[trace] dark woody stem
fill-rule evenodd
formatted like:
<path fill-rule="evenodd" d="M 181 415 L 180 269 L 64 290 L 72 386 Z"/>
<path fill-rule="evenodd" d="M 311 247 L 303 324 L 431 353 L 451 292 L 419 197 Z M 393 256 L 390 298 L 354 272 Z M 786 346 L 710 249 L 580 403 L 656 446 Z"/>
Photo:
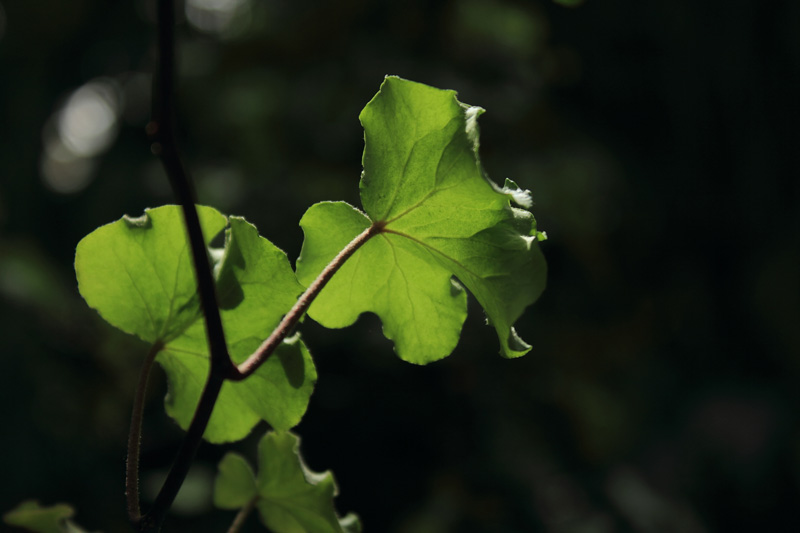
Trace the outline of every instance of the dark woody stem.
<path fill-rule="evenodd" d="M 230 359 L 223 330 L 208 253 L 196 209 L 196 194 L 180 158 L 175 139 L 174 117 L 175 29 L 175 6 L 173 0 L 158 0 L 158 67 L 154 81 L 152 121 L 147 125 L 147 132 L 152 138 L 152 152 L 161 159 L 177 200 L 183 211 L 206 329 L 210 355 L 210 369 L 208 378 L 192 421 L 172 467 L 150 511 L 144 517 L 139 516 L 138 490 L 129 490 L 138 486 L 138 444 L 132 448 L 136 458 L 129 457 L 128 504 L 130 521 L 140 531 L 158 531 L 183 481 L 198 448 L 225 377 L 237 371 Z M 128 442 L 138 442 L 140 428 L 134 432 L 134 422 Z"/>
<path fill-rule="evenodd" d="M 191 251 L 206 328 L 210 357 L 209 374 L 191 422 L 171 469 L 151 509 L 142 517 L 139 510 L 138 477 L 139 445 L 144 394 L 150 369 L 161 344 L 154 346 L 145 364 L 137 393 L 129 438 L 128 478 L 127 483 L 129 519 L 138 532 L 158 532 L 183 482 L 201 442 L 223 384 L 226 380 L 237 381 L 245 379 L 264 363 L 298 323 L 322 289 L 347 259 L 371 238 L 384 230 L 385 223 L 374 223 L 351 241 L 326 267 L 302 295 L 273 332 L 247 360 L 237 367 L 230 359 L 222 325 L 208 253 L 196 209 L 196 194 L 180 158 L 175 141 L 174 122 L 174 74 L 175 70 L 174 43 L 174 0 L 158 0 L 158 50 L 159 64 L 155 82 L 153 105 L 153 118 L 146 128 L 152 139 L 152 151 L 161 159 L 179 204 L 182 208 Z"/>

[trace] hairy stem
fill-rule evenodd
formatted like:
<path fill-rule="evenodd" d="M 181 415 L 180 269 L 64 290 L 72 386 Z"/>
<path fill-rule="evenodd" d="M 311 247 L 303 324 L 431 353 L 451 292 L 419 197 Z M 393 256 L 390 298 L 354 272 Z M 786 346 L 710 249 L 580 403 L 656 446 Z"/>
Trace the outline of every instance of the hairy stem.
<path fill-rule="evenodd" d="M 143 413 L 147 386 L 151 370 L 156 356 L 163 346 L 159 341 L 153 345 L 148 354 L 141 369 L 134 398 L 128 441 L 128 449 L 126 463 L 126 495 L 129 520 L 133 523 L 137 522 L 141 519 L 139 492 L 139 464 Z"/>
<path fill-rule="evenodd" d="M 258 499 L 258 495 L 252 499 L 243 507 L 239 511 L 231 524 L 230 528 L 228 529 L 227 533 L 238 533 L 249 515 L 253 510 Z"/>
<path fill-rule="evenodd" d="M 328 264 L 314 281 L 300 297 L 290 311 L 285 315 L 280 323 L 272 333 L 249 358 L 238 366 L 239 375 L 229 376 L 233 380 L 241 380 L 252 374 L 261 364 L 262 365 L 294 328 L 318 294 L 349 257 L 371 238 L 383 231 L 384 223 L 374 223 L 356 237 Z"/>

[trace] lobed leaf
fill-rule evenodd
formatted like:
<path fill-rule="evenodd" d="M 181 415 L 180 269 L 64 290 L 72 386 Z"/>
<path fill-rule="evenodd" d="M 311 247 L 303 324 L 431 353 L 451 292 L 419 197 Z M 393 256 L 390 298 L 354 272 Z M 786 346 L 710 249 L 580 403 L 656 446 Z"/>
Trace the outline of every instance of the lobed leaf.
<path fill-rule="evenodd" d="M 536 241 L 542 238 L 529 211 L 511 206 L 531 207 L 530 194 L 508 179 L 502 188 L 487 179 L 480 164 L 477 118 L 484 110 L 458 102 L 455 92 L 439 89 L 389 76 L 359 116 L 365 131 L 364 169 L 360 183 L 361 197 L 366 215 L 343 203 L 323 203 L 312 206 L 300 222 L 306 236 L 297 266 L 298 279 L 308 286 L 343 246 L 371 224 L 380 225 L 382 231 L 356 251 L 322 291 L 309 310 L 310 316 L 327 327 L 342 327 L 353 323 L 362 312 L 374 312 L 382 319 L 385 335 L 394 341 L 397 354 L 406 361 L 423 364 L 445 357 L 455 348 L 466 313 L 466 301 L 460 285 L 451 279 L 455 276 L 480 302 L 499 337 L 502 356 L 519 357 L 531 348 L 516 335 L 513 325 L 525 308 L 537 299 L 545 285 L 546 265 Z"/>
<path fill-rule="evenodd" d="M 183 231 L 182 214 L 177 205 L 145 210 L 145 215 L 138 219 L 125 218 L 100 228 L 79 242 L 76 254 L 76 267 L 81 295 L 110 323 L 147 341 L 164 345 L 156 359 L 166 371 L 169 383 L 166 410 L 184 430 L 188 427 L 209 371 L 208 349 L 204 323 L 196 294 L 195 276 Z M 302 291 L 284 253 L 258 234 L 256 228 L 240 217 L 225 217 L 212 208 L 199 206 L 198 210 L 207 243 L 227 225 L 225 247 L 214 254 L 219 257 L 215 270 L 222 319 L 231 358 L 237 363 L 244 361 L 271 332 Z M 316 372 L 308 350 L 299 338 L 295 337 L 284 342 L 272 357 L 245 381 L 224 383 L 204 436 L 210 442 L 225 442 L 242 439 L 262 418 L 278 429 L 287 429 L 297 424 L 305 411 L 316 380 Z"/>
<path fill-rule="evenodd" d="M 235 364 L 244 361 L 271 332 L 294 303 L 302 290 L 284 253 L 259 235 L 255 227 L 238 217 L 230 217 L 225 252 L 215 271 L 218 278 L 221 312 L 230 354 Z M 310 353 L 298 336 L 287 340 L 245 381 L 224 383 L 204 436 L 209 442 L 227 442 L 244 438 L 261 419 L 265 420 L 276 429 L 289 429 L 298 423 L 304 414 L 317 377 Z M 203 322 L 198 320 L 178 338 L 166 345 L 156 359 L 170 375 L 170 389 L 166 403 L 167 412 L 185 429 L 189 425 L 209 371 L 208 350 Z"/>
<path fill-rule="evenodd" d="M 299 439 L 290 432 L 268 432 L 259 443 L 258 454 L 259 471 L 255 478 L 249 466 L 243 458 L 235 454 L 227 454 L 220 463 L 214 491 L 215 504 L 225 509 L 235 509 L 244 506 L 256 497 L 256 507 L 265 526 L 275 533 L 358 533 L 362 528 L 357 517 L 352 513 L 343 518 L 338 517 L 333 502 L 337 489 L 331 472 L 317 473 L 307 469 L 299 453 Z"/>
<path fill-rule="evenodd" d="M 414 242 L 391 234 L 382 234 L 368 241 L 341 268 L 319 295 L 310 308 L 309 315 L 327 327 L 345 327 L 355 322 L 361 312 L 372 311 L 382 317 L 384 336 L 395 341 L 397 353 L 407 361 L 422 364 L 438 359 L 450 353 L 457 343 L 466 314 L 466 294 L 460 285 L 451 282 L 452 273 L 438 267 L 431 268 L 429 259 L 418 248 Z M 356 235 L 372 223 L 366 216 L 347 204 L 341 203 L 317 203 L 307 211 L 300 223 L 306 236 L 298 266 L 298 275 L 301 281 L 311 283 L 318 273 L 311 265 L 323 266 Z"/>

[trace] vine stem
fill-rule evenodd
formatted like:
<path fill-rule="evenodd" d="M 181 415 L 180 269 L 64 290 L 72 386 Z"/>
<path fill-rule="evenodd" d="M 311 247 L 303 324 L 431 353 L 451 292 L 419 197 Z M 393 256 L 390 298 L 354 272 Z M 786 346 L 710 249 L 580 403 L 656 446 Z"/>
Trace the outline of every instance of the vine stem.
<path fill-rule="evenodd" d="M 174 0 L 158 0 L 158 63 L 153 98 L 153 118 L 146 128 L 153 141 L 151 149 L 161 160 L 183 212 L 205 324 L 210 356 L 209 374 L 191 421 L 171 468 L 151 508 L 145 515 L 141 516 L 138 486 L 138 469 L 141 433 L 141 419 L 147 380 L 155 356 L 162 346 L 158 345 L 153 347 L 143 368 L 135 400 L 129 442 L 126 487 L 129 518 L 132 525 L 141 533 L 157 533 L 183 482 L 201 442 L 223 384 L 227 380 L 242 381 L 264 363 L 299 321 L 322 289 L 346 260 L 371 237 L 383 231 L 384 223 L 374 223 L 355 238 L 331 261 L 302 295 L 273 332 L 247 360 L 237 367 L 230 358 L 222 324 L 209 257 L 196 208 L 196 193 L 181 160 L 176 144 L 174 123 L 175 21 Z"/>
<path fill-rule="evenodd" d="M 158 48 L 159 62 L 153 100 L 153 118 L 146 128 L 153 141 L 150 149 L 160 158 L 182 211 L 191 249 L 201 305 L 203 309 L 212 366 L 219 369 L 224 375 L 235 368 L 229 356 L 217 300 L 214 282 L 205 241 L 196 208 L 196 193 L 179 155 L 175 138 L 174 115 L 174 82 L 175 60 L 174 31 L 175 21 L 173 0 L 158 0 Z"/>
<path fill-rule="evenodd" d="M 156 342 L 151 348 L 141 369 L 134 399 L 128 441 L 128 449 L 126 463 L 126 494 L 128 515 L 131 522 L 136 522 L 141 519 L 139 496 L 139 463 L 143 414 L 146 391 L 150 373 L 156 356 L 163 346 L 160 342 Z"/>
<path fill-rule="evenodd" d="M 152 121 L 145 128 L 152 140 L 151 151 L 160 158 L 182 211 L 191 251 L 201 305 L 205 322 L 210 356 L 209 375 L 192 420 L 170 471 L 147 515 L 141 516 L 138 489 L 138 472 L 141 420 L 132 420 L 132 428 L 129 437 L 129 451 L 126 486 L 130 522 L 140 532 L 157 532 L 183 481 L 201 441 L 226 375 L 236 371 L 229 355 L 222 325 L 208 253 L 196 208 L 196 193 L 180 158 L 175 137 L 174 117 L 175 27 L 175 8 L 173 0 L 158 0 L 157 13 L 158 41 L 158 67 L 154 81 Z M 141 388 L 142 403 L 147 381 L 146 377 Z M 142 410 L 137 396 L 135 409 Z M 149 368 L 145 368 L 143 374 L 149 374 Z M 153 359 L 158 350 L 152 350 Z"/>
<path fill-rule="evenodd" d="M 358 235 L 331 261 L 298 299 L 296 303 L 262 345 L 239 367 L 237 376 L 224 376 L 211 365 L 208 380 L 202 393 L 193 417 L 169 474 L 150 511 L 139 520 L 131 520 L 140 532 L 157 532 L 185 477 L 201 441 L 223 383 L 226 379 L 234 381 L 244 379 L 264 363 L 297 323 L 323 288 L 344 263 L 348 259 L 371 238 L 384 230 L 384 223 L 380 222 L 373 224 Z"/>

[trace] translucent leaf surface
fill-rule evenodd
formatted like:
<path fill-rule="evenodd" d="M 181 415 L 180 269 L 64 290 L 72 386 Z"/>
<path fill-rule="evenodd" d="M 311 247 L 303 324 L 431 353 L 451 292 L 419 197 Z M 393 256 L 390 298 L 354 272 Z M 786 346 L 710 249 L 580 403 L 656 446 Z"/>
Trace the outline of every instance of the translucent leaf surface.
<path fill-rule="evenodd" d="M 6 513 L 3 517 L 4 522 L 9 525 L 22 528 L 39 533 L 84 533 L 85 531 L 69 520 L 74 514 L 74 509 L 66 504 L 57 504 L 50 506 L 43 506 L 37 501 L 30 500 L 21 503 L 14 509 Z"/>
<path fill-rule="evenodd" d="M 230 509 L 245 506 L 252 498 L 251 487 L 255 486 L 254 491 L 257 495 L 256 507 L 265 526 L 274 533 L 357 533 L 361 531 L 360 521 L 353 513 L 339 519 L 332 500 L 338 492 L 331 472 L 316 473 L 306 467 L 299 453 L 299 438 L 288 432 L 269 432 L 259 442 L 258 455 L 259 470 L 254 482 L 252 472 L 243 458 L 234 454 L 227 454 L 221 463 L 215 487 L 215 502 L 218 506 Z"/>
<path fill-rule="evenodd" d="M 197 298 L 194 273 L 186 244 L 181 211 L 175 205 L 146 210 L 145 215 L 133 222 L 127 217 L 98 229 L 78 243 L 76 266 L 81 294 L 109 322 L 152 343 L 160 342 L 165 345 L 156 358 L 168 375 L 169 387 L 166 403 L 168 413 L 185 429 L 190 422 L 209 371 L 208 352 L 204 323 Z M 228 224 L 225 247 L 215 268 L 222 318 L 231 357 L 238 363 L 246 359 L 270 333 L 293 304 L 302 290 L 284 253 L 259 235 L 255 227 L 238 217 L 227 218 L 211 208 L 198 207 L 207 242 Z M 278 429 L 287 429 L 297 424 L 304 413 L 316 379 L 316 373 L 309 352 L 298 337 L 285 341 L 270 359 L 245 381 L 224 384 L 204 437 L 213 443 L 242 439 L 262 418 Z"/>
<path fill-rule="evenodd" d="M 430 260 L 414 241 L 387 234 L 381 234 L 363 245 L 332 279 L 311 307 L 309 315 L 327 327 L 344 327 L 353 323 L 361 312 L 372 311 L 382 317 L 384 336 L 395 341 L 396 351 L 403 359 L 416 363 L 426 363 L 448 355 L 457 344 L 466 314 L 466 293 L 458 285 L 451 283 L 452 274 L 437 265 L 431 269 Z M 300 221 L 306 237 L 297 270 L 301 280 L 311 282 L 318 272 L 310 272 L 310 265 L 323 266 L 356 235 L 372 223 L 366 216 L 345 203 L 323 203 L 312 206 Z"/>
<path fill-rule="evenodd" d="M 256 228 L 242 219 L 230 216 L 230 226 L 224 255 L 216 270 L 224 325 L 230 354 L 236 364 L 244 361 L 271 332 L 302 291 L 284 253 L 258 234 Z M 277 429 L 289 429 L 298 423 L 305 411 L 317 377 L 310 354 L 298 336 L 284 342 L 269 359 L 244 381 L 224 383 L 204 437 L 211 442 L 225 442 L 244 438 L 259 420 L 264 419 Z M 203 322 L 199 320 L 165 347 L 156 359 L 170 375 L 170 391 L 167 398 L 167 412 L 185 429 L 190 422 L 208 372 L 208 352 Z"/>
<path fill-rule="evenodd" d="M 350 258 L 313 303 L 308 314 L 327 327 L 342 327 L 353 323 L 361 312 L 373 311 L 381 318 L 386 336 L 394 341 L 398 356 L 413 363 L 425 363 L 445 357 L 455 348 L 466 313 L 466 301 L 460 285 L 452 282 L 454 275 L 481 303 L 500 340 L 502 356 L 518 357 L 531 348 L 517 336 L 512 326 L 525 308 L 537 299 L 545 285 L 546 265 L 536 242 L 539 236 L 533 216 L 525 209 L 532 205 L 530 195 L 508 179 L 502 188 L 487 179 L 479 162 L 477 118 L 484 110 L 458 102 L 455 93 L 389 76 L 360 116 L 365 132 L 364 169 L 360 185 L 364 214 L 343 203 L 323 203 L 312 206 L 300 222 L 306 236 L 296 272 L 301 282 L 308 285 L 345 244 L 373 223 L 383 228 Z"/>
<path fill-rule="evenodd" d="M 172 340 L 201 316 L 194 273 L 180 209 L 175 206 L 164 206 L 153 209 L 147 209 L 142 217 L 134 218 L 126 216 L 117 221 L 100 227 L 80 241 L 77 247 L 75 266 L 80 293 L 91 308 L 96 309 L 105 320 L 127 333 L 131 333 L 150 343 Z M 210 207 L 198 206 L 198 214 L 207 243 L 226 227 L 227 221 L 223 215 Z"/>

